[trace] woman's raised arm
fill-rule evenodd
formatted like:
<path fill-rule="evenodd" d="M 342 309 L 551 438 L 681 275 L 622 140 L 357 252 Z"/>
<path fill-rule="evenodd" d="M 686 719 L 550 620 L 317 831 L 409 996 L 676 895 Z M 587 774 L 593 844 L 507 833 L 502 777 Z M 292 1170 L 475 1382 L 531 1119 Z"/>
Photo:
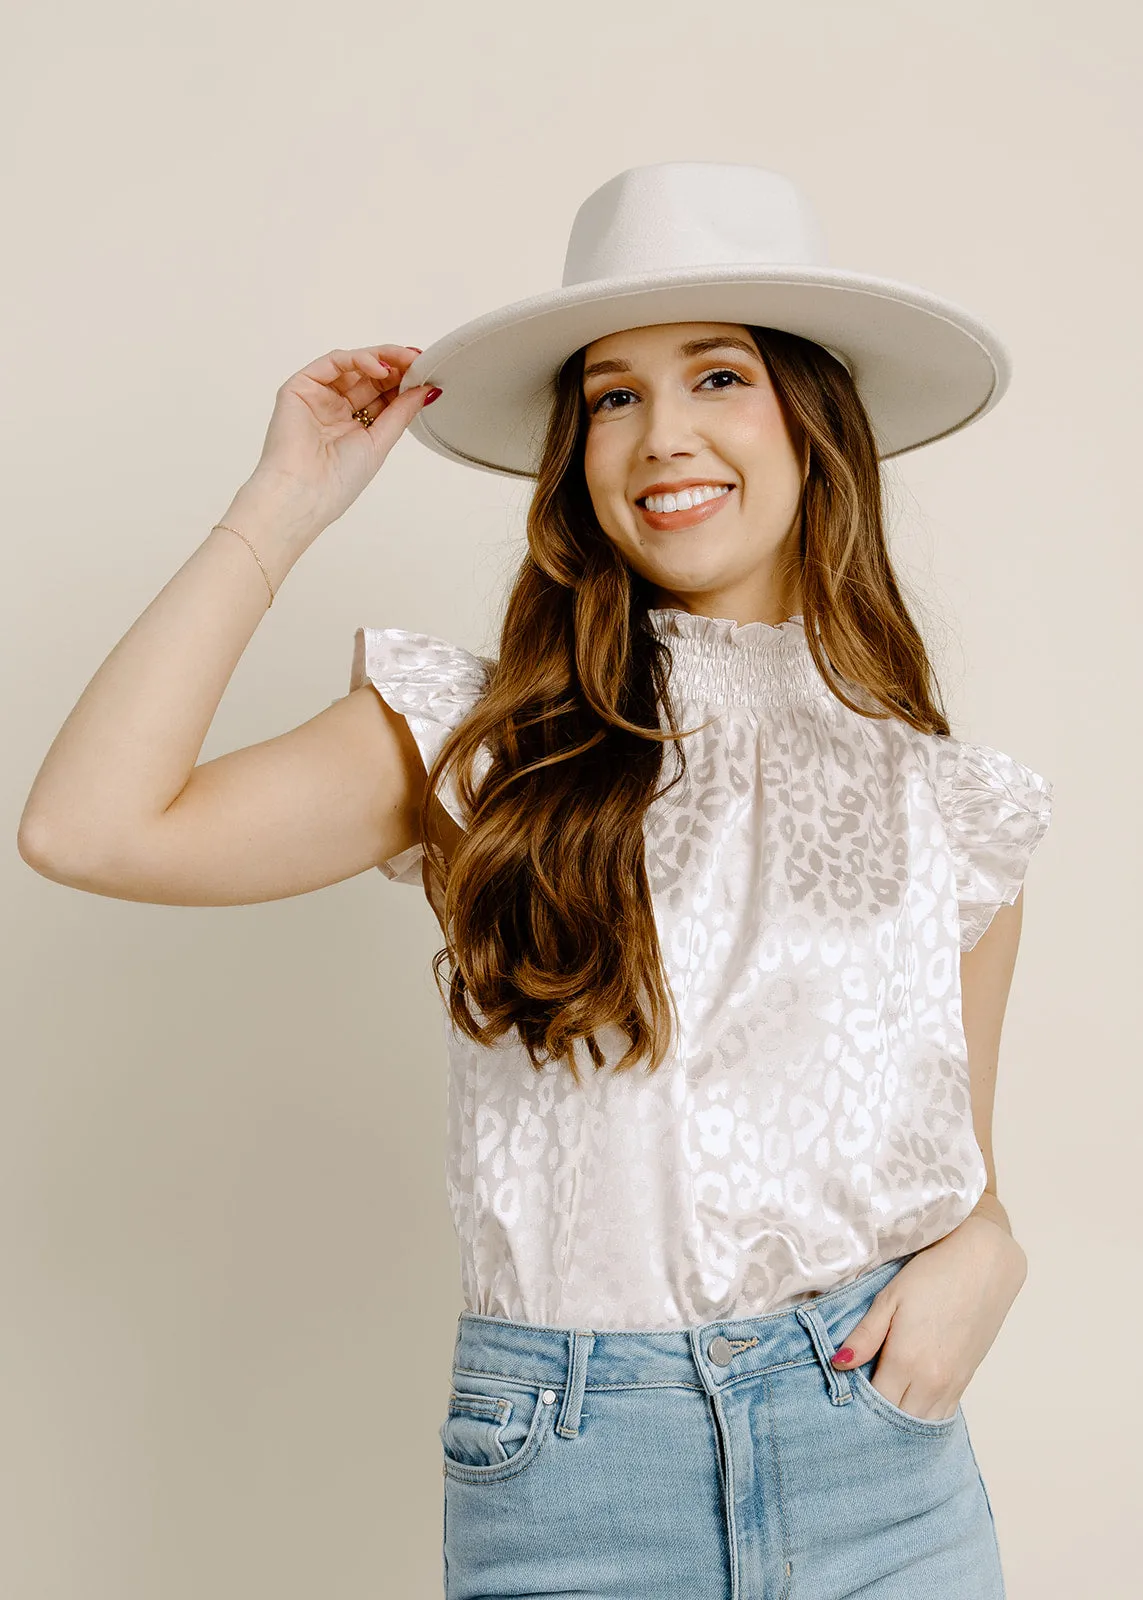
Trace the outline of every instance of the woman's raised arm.
<path fill-rule="evenodd" d="M 306 548 L 355 500 L 427 397 L 427 386 L 397 392 L 415 349 L 382 346 L 322 356 L 281 385 L 258 466 L 209 535 L 125 634 L 98 669 L 52 743 L 27 798 L 18 832 L 19 853 L 35 870 L 60 882 L 118 897 L 182 904 L 242 903 L 291 895 L 344 878 L 414 843 L 423 767 L 405 723 L 365 686 L 293 731 L 197 767 L 195 763 L 228 681 L 268 606 L 267 582 L 275 590 Z M 365 429 L 353 413 L 362 406 L 381 409 L 374 425 Z"/>

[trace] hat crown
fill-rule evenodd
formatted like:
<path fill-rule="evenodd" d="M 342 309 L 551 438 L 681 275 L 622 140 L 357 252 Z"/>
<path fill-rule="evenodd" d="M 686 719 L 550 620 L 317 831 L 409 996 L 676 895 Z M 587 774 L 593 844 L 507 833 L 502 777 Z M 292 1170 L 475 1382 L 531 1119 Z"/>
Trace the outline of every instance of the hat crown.
<path fill-rule="evenodd" d="M 592 192 L 578 208 L 571 228 L 562 279 L 564 289 L 598 280 L 716 265 L 828 267 L 830 263 L 823 230 L 810 202 L 787 175 L 747 164 L 683 161 L 644 165 L 626 169 Z"/>
<path fill-rule="evenodd" d="M 868 417 L 879 461 L 953 433 L 986 414 L 1005 392 L 1012 364 L 995 331 L 948 298 L 911 284 L 831 262 L 817 213 L 795 182 L 781 172 L 742 163 L 679 161 L 628 167 L 595 189 L 578 207 L 569 232 L 561 284 L 474 317 L 420 353 L 402 376 L 401 391 L 428 381 L 444 390 L 438 406 L 415 413 L 408 427 L 414 437 L 455 462 L 517 477 L 538 477 L 558 377 L 572 354 L 621 330 L 701 321 L 774 330 L 823 348 L 847 370 Z"/>

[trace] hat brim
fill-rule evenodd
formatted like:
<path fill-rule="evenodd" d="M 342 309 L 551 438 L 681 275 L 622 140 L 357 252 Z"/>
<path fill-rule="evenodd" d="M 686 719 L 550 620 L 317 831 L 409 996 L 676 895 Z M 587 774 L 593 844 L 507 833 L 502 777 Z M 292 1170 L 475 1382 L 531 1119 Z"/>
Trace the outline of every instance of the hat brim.
<path fill-rule="evenodd" d="M 425 349 L 405 372 L 400 391 L 428 381 L 441 387 L 441 397 L 414 417 L 407 431 L 435 452 L 464 465 L 509 476 L 535 478 L 554 393 L 554 378 L 566 357 L 580 347 L 622 329 L 684 321 L 710 321 L 782 328 L 834 349 L 845 358 L 871 422 L 880 459 L 888 459 L 942 438 L 981 418 L 999 402 L 1011 378 L 1011 360 L 997 333 L 964 308 L 915 286 L 839 269 L 733 264 L 572 286 L 519 300 L 463 324 Z"/>

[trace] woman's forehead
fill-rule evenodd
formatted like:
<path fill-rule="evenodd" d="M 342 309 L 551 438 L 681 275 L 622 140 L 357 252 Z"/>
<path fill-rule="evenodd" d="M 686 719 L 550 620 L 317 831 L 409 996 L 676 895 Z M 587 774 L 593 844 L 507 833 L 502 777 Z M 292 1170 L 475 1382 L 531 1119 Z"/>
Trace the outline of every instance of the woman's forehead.
<path fill-rule="evenodd" d="M 749 337 L 747 327 L 739 323 L 696 321 L 637 326 L 602 336 L 585 347 L 585 354 L 589 357 L 618 354 L 621 347 L 644 349 L 651 347 L 664 352 L 674 352 L 688 340 L 723 334 L 733 334 Z"/>

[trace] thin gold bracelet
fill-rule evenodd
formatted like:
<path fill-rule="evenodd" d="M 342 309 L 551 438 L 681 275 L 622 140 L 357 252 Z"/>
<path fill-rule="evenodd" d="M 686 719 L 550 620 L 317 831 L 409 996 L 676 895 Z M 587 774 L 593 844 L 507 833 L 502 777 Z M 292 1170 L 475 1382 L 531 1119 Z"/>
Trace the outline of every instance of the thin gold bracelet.
<path fill-rule="evenodd" d="M 238 530 L 225 524 L 215 524 L 210 531 L 214 531 L 218 527 L 234 533 L 247 545 L 261 569 L 270 593 L 270 598 L 267 609 L 272 605 L 274 597 L 274 591 L 265 568 L 259 556 L 247 537 Z"/>

